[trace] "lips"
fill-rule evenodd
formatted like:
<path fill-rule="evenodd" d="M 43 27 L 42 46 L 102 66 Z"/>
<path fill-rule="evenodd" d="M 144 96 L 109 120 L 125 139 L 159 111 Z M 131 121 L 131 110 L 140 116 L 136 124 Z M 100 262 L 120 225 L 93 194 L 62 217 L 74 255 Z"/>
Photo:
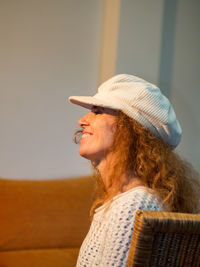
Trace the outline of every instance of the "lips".
<path fill-rule="evenodd" d="M 93 134 L 91 132 L 83 131 L 82 138 L 84 138 L 91 135 Z"/>

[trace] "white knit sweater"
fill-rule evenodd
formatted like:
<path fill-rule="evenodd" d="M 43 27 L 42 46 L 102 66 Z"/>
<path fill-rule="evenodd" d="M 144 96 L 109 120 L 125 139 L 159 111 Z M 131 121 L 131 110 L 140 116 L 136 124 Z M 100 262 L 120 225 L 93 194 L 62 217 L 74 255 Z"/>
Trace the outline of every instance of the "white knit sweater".
<path fill-rule="evenodd" d="M 95 267 L 93 266 L 103 267 L 112 266 L 117 267 L 122 267 L 126 265 L 127 258 L 132 234 L 133 230 L 135 214 L 138 209 L 151 210 L 161 210 L 162 208 L 157 196 L 146 191 L 145 187 L 141 186 L 131 189 L 114 197 L 112 201 L 106 203 L 96 210 L 90 229 L 81 247 L 76 267 Z"/>

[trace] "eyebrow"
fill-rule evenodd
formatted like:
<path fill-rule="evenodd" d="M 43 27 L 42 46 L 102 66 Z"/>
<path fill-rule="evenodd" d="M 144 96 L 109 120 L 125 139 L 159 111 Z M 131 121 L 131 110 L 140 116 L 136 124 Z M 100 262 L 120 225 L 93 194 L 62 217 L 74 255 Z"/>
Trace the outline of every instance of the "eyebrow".
<path fill-rule="evenodd" d="M 91 110 L 97 110 L 95 109 L 103 111 L 105 110 L 105 108 L 98 106 L 92 106 Z"/>
<path fill-rule="evenodd" d="M 95 111 L 96 110 L 100 112 L 113 115 L 117 115 L 118 113 L 118 111 L 110 108 L 106 108 L 99 106 L 94 106 L 96 105 L 92 106 L 91 111 Z"/>

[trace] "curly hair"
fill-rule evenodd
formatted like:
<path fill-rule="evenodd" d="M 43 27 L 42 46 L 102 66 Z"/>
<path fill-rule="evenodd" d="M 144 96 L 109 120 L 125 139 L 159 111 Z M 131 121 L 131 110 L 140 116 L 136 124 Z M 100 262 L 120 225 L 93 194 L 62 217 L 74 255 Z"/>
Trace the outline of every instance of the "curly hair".
<path fill-rule="evenodd" d="M 151 190 L 160 197 L 163 206 L 165 210 L 175 212 L 195 213 L 199 211 L 199 197 L 200 187 L 199 176 L 189 163 L 183 160 L 174 152 L 173 148 L 151 133 L 150 130 L 143 126 L 139 123 L 121 112 L 119 112 L 116 123 L 117 125 L 113 144 L 107 153 L 114 152 L 116 156 L 113 168 L 108 173 L 106 178 L 109 182 L 106 186 L 104 185 L 99 172 L 94 163 L 94 176 L 97 182 L 96 198 L 91 209 L 91 217 L 93 214 L 95 209 L 107 200 L 112 198 L 114 193 L 115 194 L 122 191 L 124 181 L 121 178 L 125 172 L 130 174 L 130 177 L 135 177 L 139 178 L 146 188 Z M 110 190 L 113 186 L 114 185 L 115 191 Z"/>

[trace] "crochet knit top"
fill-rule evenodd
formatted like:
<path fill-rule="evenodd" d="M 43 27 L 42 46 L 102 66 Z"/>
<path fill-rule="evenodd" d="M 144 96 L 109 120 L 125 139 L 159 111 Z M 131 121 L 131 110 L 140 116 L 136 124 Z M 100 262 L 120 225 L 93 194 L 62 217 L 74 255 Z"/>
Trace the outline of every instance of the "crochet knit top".
<path fill-rule="evenodd" d="M 90 229 L 81 247 L 76 267 L 96 267 L 94 266 L 103 267 L 122 267 L 126 265 L 130 243 L 134 225 L 135 214 L 138 209 L 149 210 L 161 210 L 162 208 L 161 203 L 156 195 L 150 193 L 142 186 L 138 186 L 116 196 L 112 200 L 107 202 L 97 209 L 96 209 Z"/>

